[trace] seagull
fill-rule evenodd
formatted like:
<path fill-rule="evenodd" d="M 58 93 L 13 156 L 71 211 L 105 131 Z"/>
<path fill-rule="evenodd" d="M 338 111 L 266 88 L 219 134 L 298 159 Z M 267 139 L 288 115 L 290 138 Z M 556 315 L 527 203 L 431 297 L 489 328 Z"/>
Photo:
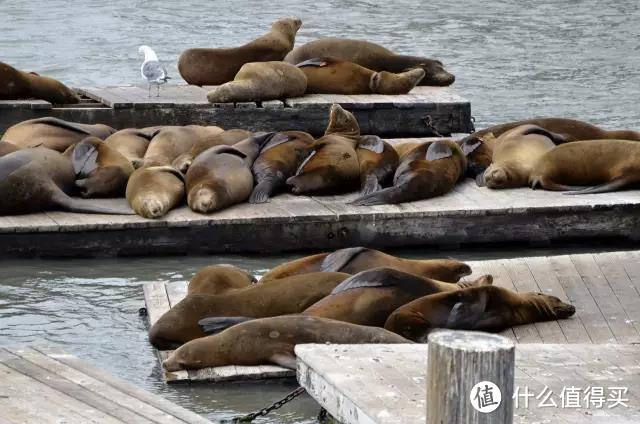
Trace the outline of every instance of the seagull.
<path fill-rule="evenodd" d="M 145 59 L 141 67 L 141 75 L 149 83 L 149 97 L 151 97 L 151 85 L 157 85 L 157 97 L 159 97 L 160 89 L 160 85 L 165 84 L 170 77 L 167 74 L 165 67 L 160 63 L 156 54 L 149 46 L 143 45 L 139 47 L 138 53 L 144 54 Z"/>

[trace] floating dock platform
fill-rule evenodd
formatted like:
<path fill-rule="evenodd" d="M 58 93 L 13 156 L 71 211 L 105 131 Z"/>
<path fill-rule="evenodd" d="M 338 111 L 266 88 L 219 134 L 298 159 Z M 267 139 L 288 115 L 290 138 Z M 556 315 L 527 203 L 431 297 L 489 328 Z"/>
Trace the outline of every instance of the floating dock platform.
<path fill-rule="evenodd" d="M 570 319 L 538 323 L 511 328 L 500 333 L 519 344 L 577 344 L 581 346 L 594 344 L 615 345 L 640 344 L 640 251 L 628 251 L 594 254 L 586 254 L 479 261 L 467 261 L 474 273 L 466 279 L 472 279 L 488 273 L 494 276 L 494 285 L 521 292 L 540 292 L 557 297 L 576 306 L 576 314 Z M 291 377 L 296 376 L 294 371 L 274 366 L 249 367 L 245 366 L 230 366 L 164 373 L 165 381 L 170 383 L 196 381 L 226 381 Z M 148 317 L 151 324 L 186 295 L 187 282 L 155 282 L 145 284 L 144 289 Z M 159 359 L 164 360 L 170 352 L 160 351 Z M 342 372 L 342 367 L 337 367 L 332 370 L 336 375 Z M 640 409 L 640 398 L 636 398 L 636 406 Z M 341 349 L 341 346 L 331 346 L 327 349 Z M 640 380 L 637 389 L 636 393 L 640 393 Z M 300 369 L 297 377 L 301 378 Z"/>
<path fill-rule="evenodd" d="M 78 105 L 54 105 L 42 100 L 0 101 L 0 135 L 10 126 L 28 119 L 49 116 L 82 123 L 102 123 L 118 129 L 159 125 L 218 125 L 224 128 L 243 128 L 254 131 L 273 131 L 298 130 L 305 131 L 317 136 L 324 133 L 330 106 L 336 102 L 354 113 L 364 134 L 375 134 L 381 136 L 408 137 L 443 135 L 472 132 L 473 128 L 470 103 L 450 88 L 418 86 L 407 95 L 349 95 L 310 94 L 296 98 L 258 102 L 210 104 L 207 100 L 206 93 L 215 87 L 201 87 L 186 85 L 168 85 L 161 87 L 161 97 L 148 97 L 147 87 L 127 86 L 76 89 L 84 100 Z"/>
<path fill-rule="evenodd" d="M 110 375 L 56 348 L 44 347 L 24 347 L 20 348 L 0 348 L 0 422 L 4 424 L 57 423 L 90 423 L 123 424 L 141 423 L 150 424 L 205 424 L 211 422 L 204 418 L 179 406 Z"/>

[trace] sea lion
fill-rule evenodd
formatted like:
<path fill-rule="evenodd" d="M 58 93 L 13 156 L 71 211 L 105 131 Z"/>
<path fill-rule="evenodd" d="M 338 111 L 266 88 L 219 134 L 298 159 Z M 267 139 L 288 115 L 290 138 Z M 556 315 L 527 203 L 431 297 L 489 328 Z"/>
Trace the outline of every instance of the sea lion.
<path fill-rule="evenodd" d="M 55 150 L 61 153 L 88 136 L 94 136 L 103 140 L 116 131 L 113 128 L 100 124 L 89 125 L 66 121 L 52 117 L 45 117 L 24 121 L 14 125 L 7 129 L 1 140 L 8 141 L 21 148 L 36 147 L 36 146 L 45 147 Z"/>
<path fill-rule="evenodd" d="M 137 167 L 159 166 L 170 165 L 180 155 L 190 150 L 194 144 L 205 138 L 215 136 L 223 131 L 221 127 L 213 126 L 186 125 L 188 126 L 166 126 L 161 128 L 153 137 L 146 151 L 141 163 L 133 163 Z"/>
<path fill-rule="evenodd" d="M 181 172 L 186 173 L 194 158 L 209 148 L 220 145 L 232 145 L 249 137 L 254 133 L 241 129 L 230 129 L 215 135 L 202 138 L 196 141 L 188 151 L 180 155 L 172 162 L 172 166 Z"/>
<path fill-rule="evenodd" d="M 300 164 L 310 153 L 315 139 L 306 132 L 296 131 L 279 132 L 263 147 L 258 157 L 253 164 L 252 171 L 256 184 L 249 199 L 249 203 L 263 203 L 268 201 L 269 197 L 282 190 L 286 187 L 286 179 L 294 175 Z"/>
<path fill-rule="evenodd" d="M 69 148 L 64 155 L 72 160 L 76 177 L 75 185 L 79 190 L 80 195 L 85 198 L 92 197 L 119 197 L 123 195 L 129 178 L 134 169 L 130 161 L 120 153 L 104 143 L 101 139 L 90 136 Z"/>
<path fill-rule="evenodd" d="M 362 247 L 339 249 L 331 253 L 323 253 L 305 257 L 279 265 L 272 269 L 262 276 L 260 283 L 267 283 L 278 279 L 301 274 L 320 271 L 333 272 L 342 272 L 350 274 L 355 274 L 368 269 L 379 267 L 392 268 L 419 276 L 452 283 L 458 282 L 463 277 L 471 274 L 471 268 L 463 262 L 447 259 L 433 259 L 419 260 L 399 258 L 374 249 Z"/>
<path fill-rule="evenodd" d="M 272 138 L 275 133 L 261 133 L 250 137 L 231 146 L 216 146 L 207 150 L 195 158 L 186 175 L 187 203 L 193 211 L 206 214 L 243 202 L 250 196 L 254 182 L 251 167 L 261 148 Z"/>
<path fill-rule="evenodd" d="M 149 331 L 149 341 L 159 349 L 169 349 L 193 339 L 207 335 L 199 328 L 198 321 L 208 317 L 265 317 L 299 313 L 331 292 L 339 283 L 348 278 L 349 274 L 320 272 L 284 278 L 267 285 L 260 284 L 244 289 L 240 289 L 217 295 L 196 294 L 187 296 L 159 318 Z"/>
<path fill-rule="evenodd" d="M 396 54 L 389 50 L 377 44 L 365 41 L 336 38 L 321 38 L 298 47 L 289 52 L 284 60 L 289 63 L 296 64 L 311 59 L 321 57 L 329 57 L 352 62 L 374 71 L 386 71 L 394 73 L 399 73 L 410 69 L 421 68 L 426 72 L 424 78 L 420 81 L 420 85 L 441 86 L 449 86 L 455 81 L 455 77 L 444 69 L 442 62 L 432 59 L 421 57 Z"/>
<path fill-rule="evenodd" d="M 423 144 L 425 142 L 403 142 L 405 143 L 395 144 L 393 146 L 394 150 L 396 151 L 399 157 L 399 160 L 402 161 L 402 160 L 406 154 L 415 148 Z"/>
<path fill-rule="evenodd" d="M 458 291 L 434 294 L 419 298 L 400 307 L 389 316 L 383 327 L 413 341 L 426 342 L 429 332 L 436 328 L 498 332 L 513 326 L 543 321 L 568 318 L 575 313 L 575 307 L 562 301 L 556 297 L 539 293 L 519 293 L 497 286 L 481 286 L 467 288 Z"/>
<path fill-rule="evenodd" d="M 217 265 L 207 266 L 199 270 L 190 281 L 187 288 L 187 296 L 196 294 L 205 295 L 216 295 L 233 291 L 249 287 L 258 282 L 252 274 L 245 270 L 228 264 Z"/>
<path fill-rule="evenodd" d="M 351 94 L 382 94 L 389 95 L 406 94 L 414 88 L 425 75 L 425 70 L 418 68 L 399 73 L 394 73 L 383 71 L 377 72 L 349 61 L 345 61 L 330 57 L 309 59 L 295 65 L 304 72 L 307 79 L 306 93 Z"/>
<path fill-rule="evenodd" d="M 42 147 L 21 149 L 0 158 L 0 199 L 0 215 L 9 215 L 29 213 L 55 209 L 60 209 L 77 212 L 112 214 L 132 214 L 132 210 L 124 209 L 103 207 L 93 204 L 89 201 L 71 198 L 66 194 L 72 191 L 75 178 L 74 168 L 70 160 L 56 151 Z"/>
<path fill-rule="evenodd" d="M 332 193 L 349 191 L 357 186 L 360 174 L 358 159 L 355 149 L 360 139 L 360 131 L 357 120 L 353 114 L 345 110 L 339 104 L 332 104 L 330 111 L 329 123 L 324 136 L 316 141 L 310 154 L 299 167 L 295 176 L 288 178 L 286 182 L 291 188 L 292 192 L 296 194 L 315 193 Z"/>
<path fill-rule="evenodd" d="M 108 137 L 104 140 L 105 144 L 114 149 L 120 153 L 133 163 L 140 163 L 144 156 L 151 141 L 156 134 L 160 131 L 161 127 L 131 128 L 118 131 Z"/>
<path fill-rule="evenodd" d="M 160 218 L 174 208 L 182 203 L 185 195 L 184 177 L 182 173 L 170 166 L 158 166 L 137 169 L 131 175 L 126 186 L 126 198 L 130 205 L 137 214 L 145 218 L 152 219 Z"/>
<path fill-rule="evenodd" d="M 425 143 L 413 149 L 404 156 L 394 175 L 393 186 L 355 199 L 352 204 L 362 206 L 399 203 L 430 198 L 445 194 L 452 190 L 455 185 L 465 174 L 467 163 L 465 154 L 454 140 L 446 139 Z"/>
<path fill-rule="evenodd" d="M 306 343 L 358 344 L 365 343 L 370 344 L 374 343 L 397 344 L 411 342 L 398 335 L 380 328 L 355 325 L 328 319 L 306 316 L 290 315 L 281 317 L 262 318 L 233 326 L 218 334 L 191 341 L 177 349 L 162 363 L 167 371 L 172 371 L 229 365 L 259 365 L 274 364 L 292 369 L 296 369 L 295 345 Z"/>
<path fill-rule="evenodd" d="M 4 142 L 0 142 L 0 157 L 4 156 L 15 151 L 20 150 L 20 147 L 17 146 L 9 142 L 5 141 Z"/>
<path fill-rule="evenodd" d="M 575 141 L 597 139 L 607 139 L 640 140 L 640 132 L 628 130 L 605 130 L 591 124 L 578 120 L 562 118 L 535 118 L 526 120 L 512 122 L 494 126 L 478 131 L 460 140 L 460 145 L 471 144 L 475 146 L 468 156 L 469 163 L 468 170 L 468 176 L 474 178 L 485 170 L 491 163 L 493 152 L 499 137 L 504 133 L 516 127 L 523 125 L 535 125 L 560 136 L 562 141 L 557 140 L 556 144 Z M 479 145 L 477 141 L 483 141 Z"/>
<path fill-rule="evenodd" d="M 55 79 L 43 76 L 33 72 L 23 72 L 5 63 L 0 62 L 0 100 L 12 100 L 34 98 L 44 100 L 56 104 L 74 104 L 80 102 L 80 98 L 73 90 Z"/>
<path fill-rule="evenodd" d="M 394 148 L 378 136 L 368 135 L 360 138 L 356 151 L 359 163 L 361 187 L 361 194 L 366 195 L 382 189 L 382 187 L 393 180 L 393 176 L 399 164 L 399 158 L 398 154 Z"/>
<path fill-rule="evenodd" d="M 307 82 L 305 74 L 298 68 L 288 63 L 271 61 L 272 62 L 252 62 L 244 64 L 232 80 L 215 88 L 207 94 L 207 98 L 210 103 L 245 102 L 255 102 L 288 98 L 301 96 L 305 93 Z"/>
<path fill-rule="evenodd" d="M 302 23 L 300 19 L 294 18 L 284 18 L 273 23 L 269 32 L 262 36 L 242 46 L 235 48 L 196 48 L 185 50 L 180 56 L 178 62 L 178 69 L 183 79 L 188 83 L 194 85 L 219 85 L 231 81 L 244 64 L 251 62 L 281 61 L 289 51 L 293 48 L 296 34 Z"/>
<path fill-rule="evenodd" d="M 527 186 L 530 173 L 537 161 L 542 155 L 556 146 L 555 142 L 559 136 L 551 133 L 538 126 L 530 125 L 522 125 L 504 133 L 498 138 L 496 147 L 493 151 L 492 163 L 485 171 L 476 178 L 478 185 L 496 189 L 523 187 Z"/>
<path fill-rule="evenodd" d="M 531 172 L 530 185 L 534 189 L 540 186 L 546 190 L 566 191 L 571 190 L 568 194 L 581 194 L 600 193 L 618 190 L 624 187 L 640 182 L 640 143 L 626 140 L 587 140 L 568 143 L 558 146 L 541 156 Z"/>

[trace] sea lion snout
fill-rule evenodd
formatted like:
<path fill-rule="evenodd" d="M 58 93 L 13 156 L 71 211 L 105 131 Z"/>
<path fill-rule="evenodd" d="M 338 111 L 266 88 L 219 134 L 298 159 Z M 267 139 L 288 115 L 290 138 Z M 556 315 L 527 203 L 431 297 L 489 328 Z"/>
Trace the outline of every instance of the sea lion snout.
<path fill-rule="evenodd" d="M 166 212 L 167 203 L 162 201 L 156 197 L 146 198 L 147 199 L 142 200 L 142 205 L 139 210 L 139 212 L 143 217 L 152 219 L 156 219 L 163 216 Z"/>
<path fill-rule="evenodd" d="M 487 187 L 492 188 L 499 188 L 504 187 L 507 183 L 509 178 L 506 172 L 503 168 L 499 168 L 489 167 L 484 174 L 484 181 Z"/>
<path fill-rule="evenodd" d="M 189 200 L 188 202 L 191 209 L 197 212 L 203 213 L 207 213 L 214 209 L 217 202 L 216 195 L 211 189 L 204 187 L 189 193 Z"/>

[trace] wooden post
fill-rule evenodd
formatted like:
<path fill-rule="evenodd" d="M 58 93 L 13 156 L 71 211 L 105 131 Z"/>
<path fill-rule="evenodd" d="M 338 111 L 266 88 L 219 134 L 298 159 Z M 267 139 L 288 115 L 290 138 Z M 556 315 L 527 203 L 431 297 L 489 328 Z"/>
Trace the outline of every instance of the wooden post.
<path fill-rule="evenodd" d="M 437 330 L 430 334 L 428 340 L 427 397 L 427 424 L 453 424 L 457 423 L 492 424 L 511 424 L 513 420 L 514 367 L 515 351 L 514 343 L 505 337 L 486 333 L 467 331 Z"/>

